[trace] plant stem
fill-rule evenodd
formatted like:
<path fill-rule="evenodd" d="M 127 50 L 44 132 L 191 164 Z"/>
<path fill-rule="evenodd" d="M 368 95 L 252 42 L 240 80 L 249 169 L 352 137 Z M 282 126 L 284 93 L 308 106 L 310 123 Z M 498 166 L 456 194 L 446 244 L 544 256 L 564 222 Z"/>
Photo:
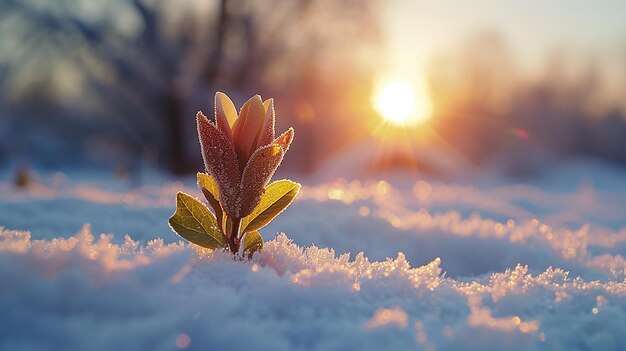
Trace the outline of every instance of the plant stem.
<path fill-rule="evenodd" d="M 231 252 L 236 255 L 239 251 L 240 245 L 239 231 L 241 226 L 241 218 L 233 218 L 232 221 L 231 231 L 228 242 Z"/>

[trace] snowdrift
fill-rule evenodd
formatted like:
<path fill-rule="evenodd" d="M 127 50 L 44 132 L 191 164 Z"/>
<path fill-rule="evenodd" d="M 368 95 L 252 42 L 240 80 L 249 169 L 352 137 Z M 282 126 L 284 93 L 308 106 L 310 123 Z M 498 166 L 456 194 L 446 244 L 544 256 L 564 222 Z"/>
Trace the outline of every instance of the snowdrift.
<path fill-rule="evenodd" d="M 538 181 L 533 186 L 493 180 L 479 186 L 421 180 L 407 183 L 378 181 L 363 182 L 342 180 L 304 187 L 300 199 L 264 233 L 282 231 L 249 261 L 234 261 L 229 253 L 201 249 L 185 243 L 168 230 L 164 222 L 173 209 L 172 194 L 182 188 L 192 192 L 192 183 L 172 183 L 120 191 L 114 183 L 89 180 L 80 185 L 70 181 L 61 187 L 41 184 L 22 191 L 2 183 L 3 197 L 0 201 L 0 222 L 7 227 L 0 230 L 0 350 L 104 350 L 241 349 L 264 350 L 404 350 L 533 350 L 556 349 L 579 350 L 620 350 L 626 342 L 626 232 L 623 215 L 626 196 L 622 187 L 623 175 L 587 175 L 586 181 L 559 181 L 560 175 Z M 81 219 L 91 223 L 72 235 L 66 232 Z M 62 222 L 56 235 L 48 226 L 54 218 Z M 122 235 L 135 225 L 140 235 Z M 136 224 L 124 217 L 130 211 Z M 58 217 L 60 211 L 70 212 L 66 217 Z M 7 228 L 31 228 L 31 232 Z"/>

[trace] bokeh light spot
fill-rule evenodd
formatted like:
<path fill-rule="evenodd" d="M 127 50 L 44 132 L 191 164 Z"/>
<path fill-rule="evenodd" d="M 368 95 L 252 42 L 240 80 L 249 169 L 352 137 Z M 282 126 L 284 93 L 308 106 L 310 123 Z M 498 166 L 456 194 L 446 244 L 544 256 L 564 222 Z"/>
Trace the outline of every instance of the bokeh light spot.
<path fill-rule="evenodd" d="M 184 333 L 181 333 L 177 335 L 176 340 L 176 346 L 180 349 L 185 349 L 189 347 L 191 343 L 191 339 L 190 339 L 189 335 L 188 335 Z"/>

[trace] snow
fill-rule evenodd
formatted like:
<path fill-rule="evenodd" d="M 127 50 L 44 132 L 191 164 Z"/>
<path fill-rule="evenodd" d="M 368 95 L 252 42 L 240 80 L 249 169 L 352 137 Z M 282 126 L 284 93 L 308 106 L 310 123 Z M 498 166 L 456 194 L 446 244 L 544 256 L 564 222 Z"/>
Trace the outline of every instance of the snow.
<path fill-rule="evenodd" d="M 82 349 L 99 350 L 251 349 L 256 350 L 406 350 L 531 350 L 554 349 L 579 350 L 620 350 L 626 342 L 626 177 L 626 171 L 584 161 L 562 165 L 546 176 L 522 182 L 491 176 L 465 183 L 398 175 L 382 180 L 338 180 L 316 184 L 309 180 L 292 206 L 261 232 L 267 240 L 264 250 L 249 261 L 235 261 L 224 251 L 211 252 L 183 242 L 167 228 L 167 218 L 172 214 L 176 190 L 200 196 L 192 177 L 174 181 L 154 174 L 141 187 L 130 186 L 125 180 L 98 173 L 38 174 L 37 182 L 22 190 L 6 181 L 0 183 L 0 313 L 0 350 Z"/>

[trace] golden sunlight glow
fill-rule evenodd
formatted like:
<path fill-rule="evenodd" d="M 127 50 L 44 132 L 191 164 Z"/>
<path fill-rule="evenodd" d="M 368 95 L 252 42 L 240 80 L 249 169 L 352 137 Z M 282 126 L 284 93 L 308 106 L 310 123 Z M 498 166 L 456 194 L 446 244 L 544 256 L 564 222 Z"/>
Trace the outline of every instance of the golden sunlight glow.
<path fill-rule="evenodd" d="M 432 113 L 432 105 L 429 98 L 424 89 L 415 90 L 410 84 L 400 81 L 393 81 L 382 85 L 378 88 L 373 97 L 373 104 L 375 108 L 381 115 L 385 121 L 397 126 L 414 126 L 422 123 L 429 119 Z"/>

